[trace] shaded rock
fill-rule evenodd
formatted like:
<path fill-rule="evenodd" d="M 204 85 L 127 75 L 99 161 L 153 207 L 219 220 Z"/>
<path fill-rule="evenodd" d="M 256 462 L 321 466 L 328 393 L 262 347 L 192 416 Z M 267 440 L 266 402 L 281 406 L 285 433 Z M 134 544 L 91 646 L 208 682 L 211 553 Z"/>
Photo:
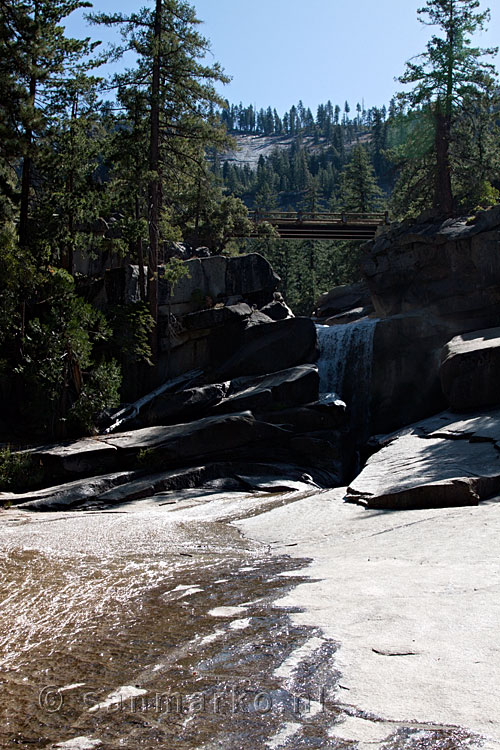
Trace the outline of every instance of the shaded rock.
<path fill-rule="evenodd" d="M 201 300 L 211 298 L 214 302 L 223 301 L 230 297 L 240 296 L 248 302 L 261 306 L 272 300 L 274 291 L 277 287 L 279 280 L 266 259 L 257 253 L 233 257 L 219 256 L 192 259 L 185 262 L 190 276 L 180 279 L 171 297 L 167 282 L 159 281 L 159 301 L 160 309 L 170 304 L 173 315 L 181 315 L 195 311 Z"/>
<path fill-rule="evenodd" d="M 304 463 L 315 466 L 331 469 L 335 468 L 339 477 L 343 475 L 342 466 L 343 454 L 344 454 L 341 436 L 332 432 L 326 432 L 323 437 L 320 433 L 316 433 L 298 435 L 290 440 L 290 448 Z"/>
<path fill-rule="evenodd" d="M 271 323 L 273 322 L 273 319 L 267 315 L 262 311 L 254 310 L 245 323 L 245 328 L 247 329 L 259 325 Z"/>
<path fill-rule="evenodd" d="M 357 307 L 347 311 L 328 318 L 324 322 L 324 324 L 329 326 L 346 324 L 367 318 L 370 314 L 374 312 L 374 308 L 370 305 L 365 307 Z"/>
<path fill-rule="evenodd" d="M 263 313 L 273 320 L 275 321 L 282 320 L 289 318 L 294 317 L 294 315 L 292 311 L 284 301 L 285 300 L 273 300 L 273 301 L 261 308 L 260 312 Z"/>
<path fill-rule="evenodd" d="M 338 401 L 330 404 L 324 404 L 318 401 L 314 403 L 309 403 L 303 406 L 275 411 L 258 412 L 256 416 L 264 421 L 284 426 L 292 429 L 296 432 L 310 432 L 344 428 L 346 425 L 346 405 L 342 402 Z"/>
<path fill-rule="evenodd" d="M 446 405 L 439 378 L 439 370 L 442 346 L 450 336 L 449 327 L 437 318 L 415 312 L 379 320 L 376 325 L 373 341 L 373 358 L 371 372 L 371 386 L 370 421 L 372 433 L 388 432 L 442 410 Z"/>
<path fill-rule="evenodd" d="M 30 451 L 34 458 L 38 459 L 49 475 L 90 475 L 105 471 L 109 464 L 116 468 L 127 466 L 140 454 L 149 457 L 151 464 L 166 466 L 185 466 L 203 460 L 214 460 L 228 454 L 232 456 L 249 451 L 252 445 L 252 455 L 265 453 L 268 442 L 273 441 L 277 449 L 286 454 L 289 434 L 282 428 L 256 421 L 250 412 L 210 417 L 192 423 L 168 426 L 150 427 L 142 429 L 36 448 Z"/>
<path fill-rule="evenodd" d="M 319 391 L 319 376 L 315 365 L 302 365 L 269 375 L 244 377 L 221 383 L 198 386 L 173 393 L 158 389 L 152 397 L 146 396 L 137 404 L 129 407 L 125 414 L 131 414 L 130 418 L 124 420 L 121 414 L 114 424 L 121 428 L 134 429 L 143 427 L 184 423 L 210 415 L 259 409 L 278 410 L 318 400 Z M 107 433 L 113 432 L 113 428 L 108 428 Z"/>
<path fill-rule="evenodd" d="M 442 389 L 452 409 L 458 411 L 465 411 L 492 406 L 500 403 L 500 327 L 459 335 L 447 343 L 443 349 L 440 373 Z"/>
<path fill-rule="evenodd" d="M 142 499 L 159 497 L 158 503 L 169 503 L 170 496 L 174 504 L 178 498 L 175 493 L 184 490 L 195 489 L 217 491 L 231 490 L 269 492 L 307 490 L 329 487 L 332 480 L 332 474 L 311 468 L 305 469 L 297 465 L 278 463 L 260 463 L 227 461 L 158 472 L 151 474 L 144 472 L 124 472 L 112 475 L 76 480 L 67 484 L 23 494 L 4 493 L 0 499 L 11 502 L 20 510 L 44 512 L 42 511 L 103 509 Z"/>
<path fill-rule="evenodd" d="M 500 318 L 500 255 L 497 250 L 500 237 L 500 207 L 496 206 L 488 211 L 480 212 L 473 223 L 466 218 L 435 221 L 406 222 L 393 226 L 372 241 L 363 246 L 362 271 L 371 293 L 376 312 L 381 316 L 394 315 L 414 310 L 422 310 L 446 321 L 453 334 L 495 326 Z"/>
<path fill-rule="evenodd" d="M 188 331 L 215 328 L 224 325 L 229 322 L 234 322 L 244 324 L 247 319 L 252 315 L 253 309 L 247 304 L 242 302 L 234 305 L 210 308 L 184 315 L 182 319 L 183 327 Z"/>
<path fill-rule="evenodd" d="M 159 268 L 159 310 L 161 316 L 169 311 L 175 315 L 184 315 L 198 310 L 209 297 L 213 303 L 223 302 L 232 297 L 244 300 L 260 307 L 272 301 L 274 292 L 279 284 L 279 279 L 266 259 L 257 252 L 234 257 L 220 256 L 198 257 L 187 260 L 186 265 L 189 275 L 181 278 L 175 286 L 172 294 L 167 281 L 162 278 L 162 267 Z M 108 270 L 105 276 L 105 287 L 107 304 L 113 305 L 139 301 L 139 266 L 130 265 Z"/>
<path fill-rule="evenodd" d="M 70 508 L 102 494 L 110 489 L 125 485 L 130 484 L 137 475 L 138 472 L 124 471 L 101 476 L 77 480 L 49 488 L 23 493 L 0 493 L 0 503 L 10 503 L 26 510 L 34 510 L 53 511 Z"/>
<path fill-rule="evenodd" d="M 346 499 L 363 504 L 370 508 L 396 509 L 472 505 L 500 491 L 500 410 L 457 421 L 454 415 L 446 413 L 417 424 L 406 433 L 395 437 L 381 450 L 370 458 L 360 475 L 353 481 L 348 489 Z"/>
<path fill-rule="evenodd" d="M 349 285 L 341 285 L 320 296 L 316 303 L 316 308 L 314 314 L 316 318 L 325 318 L 348 312 L 354 308 L 372 308 L 370 292 L 367 286 L 363 281 Z"/>
<path fill-rule="evenodd" d="M 221 402 L 225 398 L 226 387 L 222 383 L 192 388 L 173 394 L 163 394 L 155 399 L 140 411 L 137 420 L 138 426 L 150 426 L 182 423 L 197 419 L 206 414 L 210 408 Z"/>
<path fill-rule="evenodd" d="M 117 410 L 114 410 L 103 432 L 109 433 L 135 425 L 140 414 L 147 413 L 150 409 L 154 410 L 156 401 L 160 404 L 159 408 L 169 408 L 164 405 L 170 400 L 164 398 L 165 394 L 170 394 L 182 385 L 186 385 L 197 380 L 202 374 L 202 370 L 191 370 L 178 377 L 168 380 L 151 392 L 146 394 L 132 404 L 126 405 Z M 175 410 L 176 406 L 172 406 L 172 410 Z M 206 398 L 211 398 L 208 394 Z M 178 406 L 179 401 L 176 402 Z"/>
<path fill-rule="evenodd" d="M 287 369 L 297 365 L 315 362 L 318 356 L 316 331 L 313 321 L 308 318 L 298 317 L 272 323 L 268 325 L 249 328 L 244 332 L 240 348 L 221 366 L 214 373 L 216 380 L 222 380 L 245 375 L 262 375 Z"/>
<path fill-rule="evenodd" d="M 219 413 L 227 413 L 231 411 L 254 410 L 265 408 L 277 410 L 317 400 L 319 395 L 319 375 L 315 365 L 303 365 L 259 377 L 243 377 L 234 379 L 230 383 L 225 397 L 212 411 Z"/>

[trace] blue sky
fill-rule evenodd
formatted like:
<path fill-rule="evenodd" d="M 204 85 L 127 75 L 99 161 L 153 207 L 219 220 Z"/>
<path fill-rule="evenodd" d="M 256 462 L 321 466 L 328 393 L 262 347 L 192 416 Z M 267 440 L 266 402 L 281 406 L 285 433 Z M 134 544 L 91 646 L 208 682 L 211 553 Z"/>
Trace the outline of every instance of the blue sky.
<path fill-rule="evenodd" d="M 416 9 L 425 4 L 422 0 L 191 0 L 202 23 L 200 31 L 211 40 L 213 59 L 219 61 L 233 81 L 220 91 L 231 102 L 276 107 L 281 114 L 300 99 L 315 112 L 316 106 L 329 100 L 342 105 L 347 98 L 352 108 L 364 99 L 366 107 L 385 105 L 401 86 L 393 79 L 403 72 L 405 61 L 423 50 L 431 31 L 418 22 Z M 479 35 L 476 41 L 480 46 L 497 46 L 500 42 L 500 0 L 491 0 L 492 16 L 488 32 Z M 141 0 L 94 0 L 94 10 L 128 12 L 149 4 Z M 103 39 L 103 29 L 88 28 L 80 16 L 75 13 L 68 23 L 68 31 L 75 36 L 87 35 Z M 495 63 L 500 67 L 498 56 Z"/>

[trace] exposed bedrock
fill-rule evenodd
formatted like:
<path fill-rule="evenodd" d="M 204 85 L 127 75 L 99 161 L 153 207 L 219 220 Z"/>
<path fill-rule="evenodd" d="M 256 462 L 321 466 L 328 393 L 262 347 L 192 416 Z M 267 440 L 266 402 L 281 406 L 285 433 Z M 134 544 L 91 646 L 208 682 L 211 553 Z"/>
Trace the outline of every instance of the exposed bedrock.
<path fill-rule="evenodd" d="M 374 330 L 370 412 L 371 433 L 388 432 L 433 414 L 445 408 L 447 403 L 441 388 L 439 373 L 442 347 L 450 337 L 449 327 L 434 315 L 410 312 L 378 320 Z"/>
<path fill-rule="evenodd" d="M 219 489 L 259 488 L 264 480 L 257 480 L 256 475 L 267 478 L 264 484 L 274 489 L 301 489 L 336 486 L 345 481 L 349 447 L 345 432 L 345 406 L 339 402 L 322 402 L 319 398 L 319 375 L 315 365 L 305 365 L 259 377 L 247 376 L 224 382 L 182 389 L 175 391 L 162 390 L 142 399 L 117 416 L 116 423 L 107 428 L 106 434 L 32 448 L 29 452 L 43 473 L 43 483 L 50 488 L 22 494 L 0 494 L 0 501 L 26 505 L 27 509 L 42 510 L 86 504 L 95 500 L 102 504 L 126 501 L 181 489 L 206 486 L 215 480 Z M 250 484 L 244 476 L 255 476 Z"/>
<path fill-rule="evenodd" d="M 348 285 L 343 285 L 336 287 L 320 296 L 316 303 L 316 308 L 313 315 L 319 320 L 328 322 L 329 317 L 333 319 L 349 313 L 355 310 L 366 309 L 367 313 L 373 311 L 373 308 L 369 288 L 363 281 Z"/>
<path fill-rule="evenodd" d="M 456 411 L 466 411 L 500 404 L 500 327 L 467 333 L 457 336 L 447 343 L 442 352 L 442 359 L 440 372 L 442 389 L 451 408 Z"/>
<path fill-rule="evenodd" d="M 382 231 L 374 240 L 363 247 L 361 269 L 375 309 L 371 368 L 361 363 L 352 348 L 356 343 L 356 335 L 338 334 L 338 341 L 349 343 L 343 355 L 345 366 L 340 394 L 350 407 L 357 391 L 371 393 L 365 407 L 370 433 L 388 432 L 452 406 L 455 410 L 468 410 L 500 404 L 500 397 L 496 396 L 499 369 L 496 339 L 500 332 L 482 330 L 499 324 L 500 318 L 500 205 L 473 217 L 435 221 L 405 222 Z M 356 320 L 363 312 L 362 284 L 334 289 L 318 301 L 318 312 L 336 314 L 326 323 L 355 331 L 370 319 Z M 369 373 L 371 380 L 368 388 L 355 384 L 363 373 Z M 347 310 L 344 303 L 353 305 L 354 310 Z"/>
<path fill-rule="evenodd" d="M 448 411 L 414 425 L 401 433 L 386 438 L 384 447 L 370 458 L 360 475 L 353 481 L 348 489 L 346 499 L 350 501 L 360 503 L 369 508 L 386 509 L 407 509 L 411 508 L 477 505 L 479 501 L 500 492 L 500 411 L 496 410 L 461 419 Z"/>
<path fill-rule="evenodd" d="M 406 222 L 392 227 L 364 247 L 362 262 L 362 272 L 370 291 L 377 315 L 384 317 L 417 310 L 425 311 L 448 323 L 452 332 L 459 333 L 495 326 L 500 319 L 500 255 L 497 250 L 500 237 L 500 205 L 480 213 L 471 220 L 466 218 L 450 219 L 444 221 Z"/>

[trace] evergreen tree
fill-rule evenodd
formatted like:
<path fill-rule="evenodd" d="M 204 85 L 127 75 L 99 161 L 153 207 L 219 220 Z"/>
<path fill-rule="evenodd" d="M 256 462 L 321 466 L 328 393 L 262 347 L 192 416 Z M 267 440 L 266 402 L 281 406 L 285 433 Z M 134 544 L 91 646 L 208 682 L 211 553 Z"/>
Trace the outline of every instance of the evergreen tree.
<path fill-rule="evenodd" d="M 407 62 L 405 74 L 399 78 L 401 83 L 414 85 L 409 93 L 401 94 L 401 100 L 413 106 L 424 105 L 432 114 L 434 126 L 434 136 L 433 153 L 435 161 L 434 208 L 447 215 L 452 214 L 455 208 L 452 184 L 452 167 L 450 149 L 458 113 L 466 107 L 470 100 L 491 89 L 494 67 L 480 58 L 494 54 L 497 49 L 483 49 L 471 46 L 471 37 L 477 31 L 483 29 L 489 18 L 489 11 L 478 11 L 480 0 L 427 0 L 426 5 L 418 11 L 421 21 L 427 25 L 438 26 L 442 32 L 442 36 L 434 35 L 428 43 L 426 51 L 415 60 Z"/>
<path fill-rule="evenodd" d="M 33 172 L 37 165 L 37 148 L 39 139 L 54 120 L 63 115 L 68 103 L 66 93 L 70 82 L 84 81 L 84 73 L 92 64 L 85 61 L 95 48 L 88 39 L 80 40 L 66 37 L 62 23 L 66 17 L 79 8 L 89 7 L 90 3 L 79 0 L 4 0 L 1 6 L 0 33 L 3 64 L 10 72 L 7 77 L 7 85 L 12 87 L 13 103 L 8 104 L 11 124 L 15 125 L 17 133 L 11 133 L 10 152 L 21 161 L 21 180 L 19 204 L 19 239 L 22 246 L 28 245 L 28 228 Z"/>
<path fill-rule="evenodd" d="M 180 0 L 156 0 L 154 10 L 145 9 L 127 16 L 123 14 L 96 14 L 90 17 L 96 23 L 120 27 L 125 42 L 114 52 L 116 56 L 133 49 L 138 57 L 136 68 L 114 77 L 117 86 L 132 87 L 145 93 L 148 107 L 149 137 L 146 150 L 149 155 L 148 224 L 149 234 L 148 283 L 148 300 L 151 314 L 156 323 L 158 316 L 158 266 L 160 245 L 163 239 L 168 239 L 171 232 L 171 213 L 174 197 L 179 191 L 178 178 L 182 181 L 189 172 L 195 185 L 204 161 L 205 147 L 211 143 L 223 144 L 224 138 L 213 109 L 214 103 L 223 106 L 224 102 L 215 92 L 214 81 L 228 82 L 219 65 L 205 66 L 203 59 L 208 49 L 208 41 L 195 30 L 199 22 L 193 8 Z M 255 113 L 251 106 L 246 117 L 250 131 L 255 128 Z M 154 334 L 153 345 L 158 340 Z"/>
<path fill-rule="evenodd" d="M 341 182 L 341 199 L 342 205 L 346 210 L 364 213 L 380 208 L 382 193 L 376 181 L 374 170 L 365 148 L 361 145 L 355 145 L 352 149 L 350 160 L 342 175 Z"/>

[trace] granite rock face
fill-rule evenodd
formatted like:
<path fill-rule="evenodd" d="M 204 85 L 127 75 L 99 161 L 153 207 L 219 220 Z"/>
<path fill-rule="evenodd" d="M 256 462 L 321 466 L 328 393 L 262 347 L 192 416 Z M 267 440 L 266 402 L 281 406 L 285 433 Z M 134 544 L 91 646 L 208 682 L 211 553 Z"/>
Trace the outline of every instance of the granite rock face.
<path fill-rule="evenodd" d="M 247 328 L 242 335 L 240 345 L 229 359 L 224 362 L 215 370 L 214 374 L 217 380 L 237 377 L 247 375 L 262 375 L 286 369 L 301 364 L 314 363 L 318 357 L 318 349 L 315 325 L 310 318 L 298 317 L 279 321 L 269 324 Z"/>
<path fill-rule="evenodd" d="M 500 492 L 500 410 L 491 412 L 484 412 L 467 419 L 459 420 L 456 415 L 446 412 L 415 425 L 387 439 L 384 447 L 370 458 L 360 475 L 352 482 L 347 491 L 346 500 L 362 504 L 368 508 L 387 509 L 400 509 L 476 505 L 481 500 Z"/>
<path fill-rule="evenodd" d="M 366 308 L 371 311 L 373 311 L 370 293 L 367 285 L 363 282 L 359 282 L 354 284 L 337 286 L 330 291 L 321 295 L 316 303 L 314 316 L 320 320 L 347 313 L 356 308 Z"/>
<path fill-rule="evenodd" d="M 444 346 L 442 357 L 440 375 L 443 392 L 451 408 L 455 411 L 468 411 L 500 404 L 500 328 L 493 328 L 459 335 L 455 337 Z"/>
<path fill-rule="evenodd" d="M 500 254 L 498 250 L 500 238 L 500 205 L 489 210 L 481 212 L 471 221 L 466 218 L 450 219 L 444 221 L 406 222 L 390 228 L 365 245 L 361 265 L 364 278 L 369 288 L 376 312 L 381 318 L 417 310 L 433 315 L 449 325 L 455 334 L 494 326 L 500 318 Z"/>
<path fill-rule="evenodd" d="M 449 327 L 434 315 L 412 312 L 380 319 L 376 324 L 373 342 L 370 418 L 372 433 L 388 432 L 440 411 L 448 406 L 440 385 L 439 370 L 442 347 L 450 337 Z"/>

